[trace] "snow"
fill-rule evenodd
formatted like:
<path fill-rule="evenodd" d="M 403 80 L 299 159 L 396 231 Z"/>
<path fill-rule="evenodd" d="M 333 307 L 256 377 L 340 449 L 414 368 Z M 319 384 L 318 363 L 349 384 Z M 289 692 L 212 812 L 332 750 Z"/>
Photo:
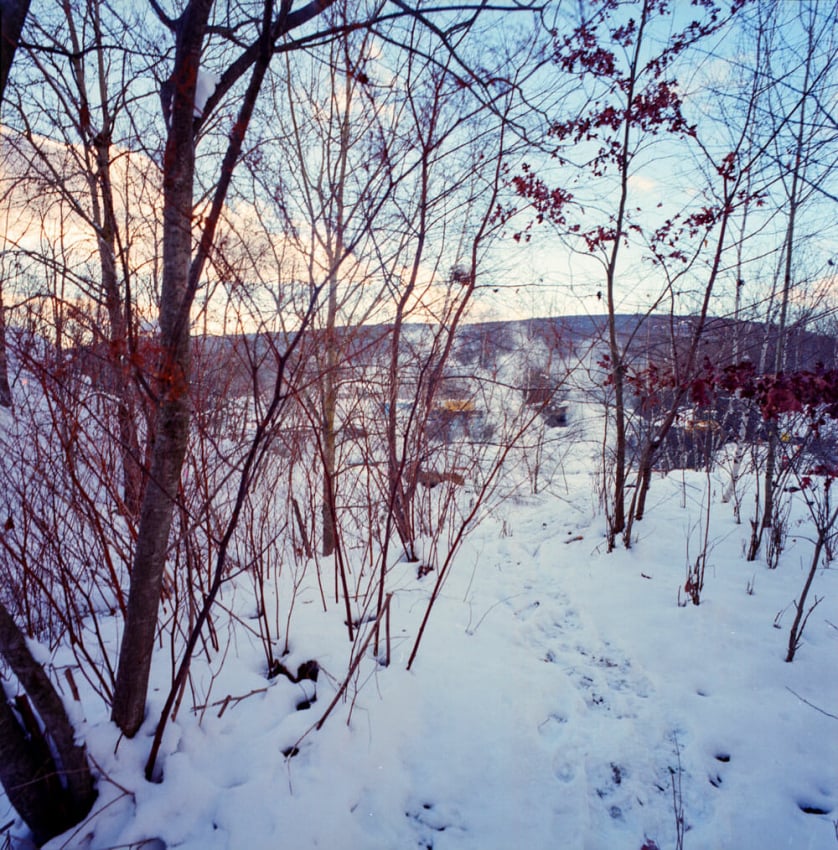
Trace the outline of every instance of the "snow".
<path fill-rule="evenodd" d="M 177 847 L 186 850 L 274 850 L 278 847 L 342 850 L 506 850 L 510 849 L 637 850 L 653 841 L 662 850 L 677 847 L 676 802 L 683 803 L 687 850 L 830 850 L 835 847 L 838 811 L 838 584 L 838 570 L 820 569 L 813 590 L 825 600 L 812 615 L 794 663 L 784 663 L 789 625 L 813 550 L 802 505 L 792 513 L 790 542 L 777 570 L 743 560 L 748 517 L 738 526 L 720 496 L 726 484 L 722 473 L 678 472 L 653 480 L 648 511 L 632 548 L 606 553 L 603 522 L 594 494 L 596 443 L 580 440 L 569 449 L 560 439 L 551 450 L 562 455 L 561 470 L 540 494 L 513 493 L 473 530 L 455 559 L 411 670 L 406 665 L 436 574 L 417 578 L 414 564 L 393 566 L 391 665 L 384 668 L 369 652 L 348 690 L 320 730 L 315 729 L 348 669 L 350 651 L 340 605 L 323 612 L 316 586 L 302 588 L 296 603 L 288 670 L 313 657 L 322 667 L 318 682 L 266 679 L 259 636 L 241 626 L 231 637 L 227 664 L 196 657 L 192 677 L 208 695 L 205 709 L 191 711 L 188 697 L 166 732 L 161 753 L 162 783 L 145 782 L 142 771 L 169 681 L 168 647 L 159 650 L 147 722 L 133 741 L 120 737 L 99 700 L 83 697 L 85 719 L 80 726 L 97 770 L 99 797 L 89 819 L 48 848 Z M 679 606 L 688 561 L 697 555 L 709 488 L 712 510 L 705 586 L 700 605 Z M 253 590 L 244 582 L 225 591 L 224 604 L 239 612 L 243 624 L 254 605 Z M 9 831 L 13 846 L 23 846 L 27 830 L 18 822 Z"/>

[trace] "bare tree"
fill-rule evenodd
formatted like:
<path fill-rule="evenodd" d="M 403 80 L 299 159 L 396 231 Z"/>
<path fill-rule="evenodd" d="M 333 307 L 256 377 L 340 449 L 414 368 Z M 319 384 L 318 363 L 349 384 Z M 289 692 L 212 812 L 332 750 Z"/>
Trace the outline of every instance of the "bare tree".
<path fill-rule="evenodd" d="M 287 173 L 279 200 L 285 233 L 292 238 L 304 262 L 309 291 L 323 290 L 324 309 L 314 323 L 311 349 L 318 378 L 311 411 L 319 432 L 318 446 L 323 469 L 321 502 L 322 554 L 333 555 L 337 545 L 337 439 L 340 426 L 338 406 L 341 389 L 349 379 L 347 359 L 359 344 L 356 330 L 382 309 L 383 285 L 365 253 L 367 232 L 378 224 L 382 210 L 398 178 L 381 147 L 393 147 L 393 131 L 384 118 L 390 102 L 386 89 L 379 93 L 367 73 L 374 42 L 372 33 L 348 33 L 330 45 L 326 66 L 317 61 L 310 64 L 287 59 L 285 89 L 280 95 L 288 106 L 277 109 L 280 122 L 287 115 L 287 143 L 276 145 L 276 153 L 285 158 L 286 167 L 278 166 L 277 173 Z"/>
<path fill-rule="evenodd" d="M 47 221 L 56 225 L 54 238 L 41 248 L 30 246 L 31 234 L 22 221 L 15 228 L 18 249 L 30 265 L 48 266 L 48 250 L 66 253 L 52 263 L 75 271 L 73 289 L 103 313 L 104 321 L 89 323 L 90 338 L 82 341 L 101 363 L 98 376 L 116 401 L 117 438 L 122 454 L 123 503 L 129 518 L 137 515 L 142 494 L 142 373 L 137 342 L 142 272 L 154 248 L 154 197 L 159 185 L 152 159 L 126 149 L 137 130 L 138 116 L 127 114 L 133 94 L 121 81 L 148 70 L 137 66 L 135 53 L 115 48 L 124 22 L 115 22 L 98 0 L 92 0 L 75 10 L 69 6 L 33 19 L 31 30 L 39 42 L 39 50 L 26 49 L 26 67 L 20 67 L 13 98 L 15 134 L 5 141 L 15 156 L 12 165 L 19 173 L 5 175 L 8 181 L 18 181 L 12 192 L 23 199 L 19 206 L 25 218 L 26 205 L 44 206 Z M 81 43 L 85 32 L 91 33 L 92 47 Z M 70 300 L 70 293 L 54 293 L 62 301 Z M 32 86 L 32 80 L 45 80 L 45 86 Z"/>
<path fill-rule="evenodd" d="M 759 66 L 765 94 L 757 103 L 760 120 L 757 127 L 769 137 L 765 178 L 770 182 L 766 191 L 777 211 L 778 249 L 773 253 L 772 288 L 766 317 L 776 334 L 773 352 L 764 351 L 765 367 L 776 374 L 788 368 L 788 335 L 793 325 L 794 301 L 798 300 L 805 282 L 824 270 L 817 252 L 809 249 L 814 233 L 817 210 L 832 209 L 836 199 L 830 193 L 831 177 L 835 171 L 834 158 L 823 154 L 835 146 L 835 122 L 822 108 L 834 91 L 835 55 L 835 12 L 816 2 L 801 4 L 791 11 L 776 3 L 756 11 L 751 25 L 764 48 L 764 60 Z M 775 524 L 779 475 L 780 434 L 774 423 L 768 423 L 766 451 L 764 460 L 761 516 L 754 517 L 747 559 L 756 559 L 764 532 Z"/>
<path fill-rule="evenodd" d="M 633 519 L 642 517 L 653 458 L 671 426 L 696 370 L 700 340 L 728 245 L 727 222 L 738 199 L 743 175 L 750 163 L 739 161 L 741 144 L 735 140 L 725 152 L 712 151 L 689 120 L 689 111 L 676 76 L 696 44 L 707 44 L 731 21 L 712 4 L 676 32 L 671 32 L 673 11 L 667 4 L 639 3 L 636 18 L 617 3 L 606 2 L 584 14 L 572 33 L 556 35 L 554 61 L 559 79 L 578 79 L 591 89 L 571 117 L 553 119 L 548 132 L 566 181 L 557 186 L 534 165 L 527 165 L 513 180 L 518 193 L 529 201 L 538 222 L 550 221 L 571 250 L 594 261 L 602 275 L 597 297 L 604 303 L 607 353 L 602 360 L 607 379 L 607 405 L 603 463 L 605 509 L 610 549 L 620 534 L 629 546 Z M 646 320 L 665 306 L 675 311 L 681 287 L 696 286 L 696 320 L 691 323 L 687 348 L 675 354 L 675 313 L 671 313 L 673 355 L 670 362 L 672 387 L 678 386 L 658 427 L 649 431 L 636 459 L 630 442 L 632 423 L 630 395 L 638 383 L 632 374 L 645 369 L 642 329 Z M 655 204 L 662 214 L 642 207 L 643 200 L 634 188 L 647 172 L 656 148 L 664 155 L 689 151 L 704 158 L 703 196 L 679 209 L 671 199 Z M 633 321 L 621 322 L 622 276 L 640 273 L 632 260 L 640 255 L 652 263 L 660 280 L 643 283 L 651 288 Z M 659 28 L 669 33 L 659 50 L 654 47 Z M 518 236 L 530 238 L 532 223 Z M 631 481 L 632 470 L 638 469 L 637 480 Z"/>
<path fill-rule="evenodd" d="M 168 129 L 163 159 L 163 262 L 159 320 L 161 355 L 156 370 L 153 392 L 155 399 L 154 437 L 131 574 L 131 586 L 114 696 L 113 718 L 126 734 L 133 735 L 142 723 L 170 528 L 189 433 L 190 313 L 213 243 L 219 221 L 257 101 L 274 55 L 300 46 L 293 35 L 324 14 L 332 2 L 311 2 L 295 10 L 288 1 L 275 10 L 271 1 L 264 4 L 259 18 L 242 21 L 253 35 L 248 44 L 238 32 L 234 43 L 246 45 L 221 67 L 217 85 L 201 109 L 195 102 L 201 59 L 208 40 L 225 37 L 228 30 L 218 30 L 210 24 L 215 5 L 211 0 L 190 0 L 176 20 L 169 18 L 157 7 L 161 20 L 176 39 L 171 72 L 160 92 Z M 196 142 L 212 113 L 237 84 L 242 86 L 237 117 L 224 150 L 207 213 L 203 216 L 199 234 L 194 238 L 193 200 Z M 384 13 L 376 5 L 370 10 L 360 10 L 348 26 L 371 25 Z M 343 24 L 330 28 L 326 23 L 326 36 L 347 29 Z M 409 17 L 420 14 L 404 6 L 398 14 Z"/>
<path fill-rule="evenodd" d="M 163 268 L 159 318 L 161 355 L 157 368 L 154 390 L 157 401 L 148 481 L 142 505 L 132 571 L 127 614 L 114 695 L 113 718 L 126 734 L 133 735 L 142 723 L 170 528 L 189 433 L 190 313 L 232 177 L 267 69 L 278 41 L 322 12 L 319 2 L 294 13 L 286 3 L 274 17 L 272 4 L 266 2 L 252 42 L 225 68 L 217 87 L 196 117 L 196 90 L 203 48 L 210 33 L 211 0 L 189 2 L 175 21 L 161 13 L 161 19 L 176 39 L 172 70 L 160 93 L 168 129 L 164 157 L 163 194 Z M 246 87 L 222 162 L 212 203 L 193 255 L 193 222 L 196 140 L 201 126 L 223 95 L 246 75 Z"/>

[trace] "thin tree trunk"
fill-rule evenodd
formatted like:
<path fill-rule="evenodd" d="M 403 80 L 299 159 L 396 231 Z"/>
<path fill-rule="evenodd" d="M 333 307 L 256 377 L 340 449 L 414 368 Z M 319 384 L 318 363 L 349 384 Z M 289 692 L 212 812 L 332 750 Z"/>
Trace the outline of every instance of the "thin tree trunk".
<path fill-rule="evenodd" d="M 9 381 L 7 356 L 5 311 L 2 294 L 2 281 L 0 281 L 0 406 L 11 409 L 13 406 L 13 397 Z"/>
<path fill-rule="evenodd" d="M 136 418 L 137 406 L 128 363 L 129 341 L 130 305 L 123 296 L 117 261 L 117 243 L 118 231 L 111 174 L 111 128 L 113 119 L 109 105 L 107 71 L 97 5 L 92 7 L 92 23 L 96 46 L 97 75 L 100 97 L 99 111 L 101 129 L 97 132 L 93 125 L 94 108 L 90 104 L 80 41 L 70 7 L 64 9 L 74 56 L 71 63 L 80 102 L 81 133 L 87 146 L 86 159 L 92 153 L 92 161 L 88 162 L 92 216 L 96 228 L 102 287 L 109 322 L 108 341 L 108 361 L 110 369 L 110 388 L 117 398 L 116 411 L 123 476 L 123 503 L 130 516 L 136 517 L 140 511 L 143 483 L 141 456 Z M 130 272 L 123 258 L 123 284 L 127 292 Z"/>
<path fill-rule="evenodd" d="M 337 313 L 337 266 L 343 249 L 341 236 L 338 231 L 336 251 L 331 260 L 327 314 L 325 370 L 321 400 L 322 414 L 321 420 L 323 476 L 322 487 L 322 554 L 327 557 L 334 553 L 337 542 L 336 513 L 335 497 L 336 489 L 336 449 L 337 371 L 339 360 L 339 346 L 336 329 Z M 338 217 L 342 216 L 339 208 Z"/>
<path fill-rule="evenodd" d="M 419 216 L 416 232 L 416 246 L 410 275 L 397 303 L 391 338 L 388 383 L 389 387 L 387 429 L 388 515 L 385 539 L 389 545 L 391 521 L 395 527 L 408 561 L 417 561 L 415 549 L 415 531 L 412 520 L 411 507 L 417 484 L 418 466 L 421 458 L 408 458 L 409 448 L 408 437 L 417 417 L 426 423 L 429 406 L 424 411 L 415 410 L 411 413 L 404 439 L 398 436 L 399 395 L 402 383 L 400 373 L 403 368 L 401 347 L 404 319 L 416 288 L 420 266 L 424 258 L 427 230 L 429 173 L 428 150 L 426 145 L 420 165 Z M 417 389 L 414 405 L 421 404 Z M 430 406 L 432 395 L 428 395 L 425 401 Z M 383 603 L 383 585 L 379 602 Z M 431 386 L 429 394 L 436 389 Z"/>
<path fill-rule="evenodd" d="M 213 199 L 193 258 L 193 192 L 195 172 L 195 92 L 205 32 L 215 0 L 191 0 L 177 23 L 174 71 L 165 87 L 164 102 L 171 96 L 169 131 L 164 155 L 163 274 L 159 316 L 161 355 L 155 382 L 158 403 L 148 480 L 143 497 L 126 617 L 115 686 L 112 718 L 127 736 L 132 737 L 143 723 L 163 576 L 176 497 L 187 446 L 191 414 L 189 395 L 190 367 L 190 314 L 250 121 L 272 55 L 273 41 L 291 28 L 306 22 L 331 4 L 327 0 L 304 7 L 295 17 L 283 3 L 278 20 L 271 24 L 272 3 L 265 2 L 261 35 L 251 57 L 247 51 L 241 62 L 230 69 L 235 80 L 252 70 L 223 160 Z"/>
<path fill-rule="evenodd" d="M 321 551 L 324 556 L 331 556 L 335 551 L 337 539 L 337 531 L 335 517 L 335 461 L 336 451 L 333 410 L 331 417 L 325 409 L 322 430 L 323 447 L 322 447 L 324 467 L 322 485 L 322 536 Z"/>
<path fill-rule="evenodd" d="M 640 64 L 640 52 L 649 15 L 648 5 L 644 3 L 640 18 L 625 94 L 626 105 L 619 159 L 620 195 L 614 223 L 614 237 L 606 268 L 606 298 L 608 314 L 608 340 L 610 360 L 610 375 L 614 390 L 614 422 L 615 432 L 614 455 L 614 477 L 612 495 L 612 509 L 608 518 L 607 538 L 609 551 L 614 548 L 616 536 L 625 530 L 625 502 L 627 478 L 627 417 L 625 403 L 625 369 L 624 354 L 617 339 L 615 288 L 618 259 L 626 218 L 629 184 L 629 169 L 631 162 L 631 132 L 634 120 L 633 105 Z M 606 501 L 608 496 L 606 479 Z"/>
<path fill-rule="evenodd" d="M 808 574 L 799 600 L 795 602 L 796 614 L 790 631 L 785 660 L 788 664 L 793 661 L 801 639 L 808 615 L 818 603 L 817 596 L 814 604 L 807 614 L 805 608 L 809 592 L 818 568 L 828 530 L 828 526 L 827 529 L 820 528 Z"/>
<path fill-rule="evenodd" d="M 160 309 L 161 359 L 156 382 L 159 396 L 149 477 L 142 504 L 125 624 L 114 691 L 113 720 L 128 737 L 133 736 L 143 722 L 163 576 L 174 507 L 187 446 L 191 411 L 188 392 L 190 370 L 189 299 L 190 267 L 192 256 L 192 222 L 195 149 L 193 122 L 194 97 L 203 41 L 212 0 L 191 3 L 185 16 L 179 21 L 177 54 L 171 83 L 172 99 L 171 122 L 164 156 L 163 273 Z"/>
<path fill-rule="evenodd" d="M 137 409 L 128 362 L 129 346 L 129 332 L 127 312 L 119 283 L 116 260 L 116 226 L 110 174 L 110 143 L 101 137 L 95 142 L 98 178 L 102 199 L 102 222 L 99 238 L 99 246 L 103 286 L 110 326 L 109 345 L 109 358 L 117 399 L 117 419 L 119 434 L 119 447 L 123 471 L 123 500 L 129 514 L 135 516 L 139 514 L 142 499 L 143 475 L 136 417 Z"/>

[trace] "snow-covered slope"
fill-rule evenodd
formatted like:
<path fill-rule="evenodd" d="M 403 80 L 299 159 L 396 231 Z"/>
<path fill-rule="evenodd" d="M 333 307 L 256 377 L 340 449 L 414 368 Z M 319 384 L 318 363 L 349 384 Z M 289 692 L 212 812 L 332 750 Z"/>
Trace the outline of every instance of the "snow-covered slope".
<path fill-rule="evenodd" d="M 542 493 L 510 496 L 469 536 L 436 603 L 416 663 L 405 669 L 435 575 L 417 578 L 414 564 L 394 566 L 390 667 L 384 668 L 369 654 L 321 730 L 316 729 L 348 667 L 349 646 L 338 606 L 323 614 L 316 586 L 302 589 L 297 599 L 288 668 L 315 657 L 322 668 L 317 684 L 265 678 L 263 652 L 246 619 L 256 603 L 246 582 L 228 590 L 223 603 L 242 614 L 229 643 L 235 663 L 196 659 L 192 675 L 210 694 L 204 710 L 190 711 L 187 700 L 164 737 L 159 785 L 141 779 L 153 727 L 168 685 L 167 650 L 160 650 L 148 726 L 132 741 L 121 739 L 95 698 L 74 707 L 98 770 L 100 797 L 89 820 L 50 848 L 178 847 L 187 850 L 260 850 L 322 848 L 334 850 L 506 850 L 510 848 L 604 850 L 674 849 L 705 850 L 829 850 L 835 846 L 838 811 L 838 572 L 832 567 L 818 572 L 814 591 L 825 599 L 812 616 L 794 664 L 783 662 L 791 616 L 813 550 L 802 511 L 792 514 L 789 546 L 777 570 L 743 561 L 746 531 L 719 500 L 725 481 L 702 473 L 675 473 L 654 483 L 634 548 L 607 554 L 595 496 L 595 445 L 581 439 L 570 448 L 561 438 L 547 448 L 564 460 Z M 678 606 L 687 563 L 700 549 L 700 517 L 709 493 L 712 503 L 706 582 L 700 606 Z M 18 823 L 5 832 L 18 847 L 26 830 Z"/>

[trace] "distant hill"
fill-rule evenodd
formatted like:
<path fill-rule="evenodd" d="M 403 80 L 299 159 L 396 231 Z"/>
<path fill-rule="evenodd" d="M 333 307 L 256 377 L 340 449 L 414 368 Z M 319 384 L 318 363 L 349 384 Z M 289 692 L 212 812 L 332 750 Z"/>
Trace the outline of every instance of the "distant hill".
<path fill-rule="evenodd" d="M 570 364 L 590 350 L 598 355 L 607 353 L 607 317 L 578 315 L 463 324 L 459 330 L 452 357 L 452 366 L 492 369 L 500 357 L 524 350 L 536 366 L 539 357 Z M 273 381 L 275 358 L 270 348 L 285 352 L 291 339 L 232 335 L 196 338 L 195 365 L 197 375 L 227 387 L 227 393 L 244 394 L 253 389 L 253 369 L 258 370 L 260 386 Z M 710 318 L 702 336 L 700 360 L 707 356 L 714 364 L 725 365 L 745 359 L 766 364 L 765 371 L 772 371 L 778 333 L 776 326 L 722 318 Z M 628 314 L 616 317 L 621 346 L 634 334 L 629 355 L 644 366 L 647 360 L 665 362 L 674 347 L 683 348 L 690 338 L 694 317 L 644 317 Z M 383 363 L 389 351 L 392 326 L 384 324 L 338 329 L 336 333 L 344 363 L 358 369 Z M 787 369 L 814 368 L 819 361 L 829 367 L 838 364 L 838 341 L 835 337 L 793 328 L 786 335 Z M 419 352 L 428 343 L 435 329 L 427 325 L 409 324 L 403 328 L 404 361 L 409 363 L 411 351 Z M 322 343 L 322 331 L 309 331 L 296 350 L 292 363 L 305 362 Z"/>

